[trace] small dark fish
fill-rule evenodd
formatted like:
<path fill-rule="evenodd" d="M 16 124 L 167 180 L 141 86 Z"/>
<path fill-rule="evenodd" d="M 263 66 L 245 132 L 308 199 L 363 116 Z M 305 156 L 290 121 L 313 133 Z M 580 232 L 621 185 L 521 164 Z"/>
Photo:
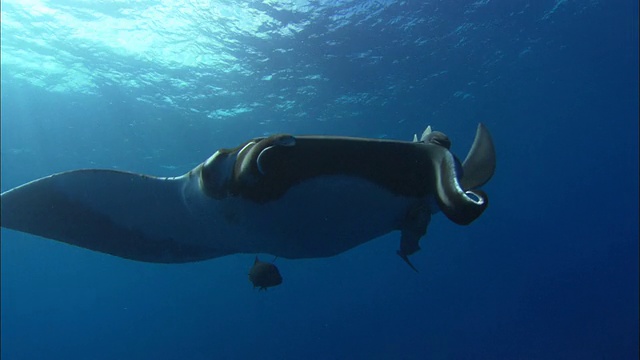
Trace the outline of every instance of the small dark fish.
<path fill-rule="evenodd" d="M 260 261 L 256 255 L 254 263 L 248 274 L 249 280 L 253 283 L 254 287 L 259 287 L 259 290 L 265 290 L 269 287 L 277 286 L 282 283 L 282 277 L 280 274 L 278 268 L 274 264 Z"/>

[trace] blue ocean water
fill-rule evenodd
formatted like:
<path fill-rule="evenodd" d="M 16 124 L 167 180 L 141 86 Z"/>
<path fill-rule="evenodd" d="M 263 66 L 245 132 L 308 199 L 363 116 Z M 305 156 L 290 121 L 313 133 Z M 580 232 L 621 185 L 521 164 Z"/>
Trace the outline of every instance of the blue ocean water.
<path fill-rule="evenodd" d="M 415 274 L 395 255 L 400 235 L 395 232 L 329 259 L 276 260 L 285 282 L 263 293 L 253 289 L 246 276 L 255 256 L 238 254 L 199 263 L 163 265 L 134 262 L 2 228 L 1 357 L 9 359 L 638 359 L 638 2 L 585 0 L 283 1 L 162 1 L 2 0 L 2 135 L 1 142 L 2 191 L 51 173 L 80 168 L 108 168 L 165 176 L 184 174 L 220 148 L 233 147 L 252 137 L 275 133 L 344 135 L 409 140 L 430 124 L 453 139 L 452 151 L 464 159 L 479 121 L 489 126 L 496 144 L 498 164 L 495 176 L 484 188 L 491 198 L 488 210 L 470 226 L 457 226 L 438 213 L 412 261 L 421 272 Z"/>

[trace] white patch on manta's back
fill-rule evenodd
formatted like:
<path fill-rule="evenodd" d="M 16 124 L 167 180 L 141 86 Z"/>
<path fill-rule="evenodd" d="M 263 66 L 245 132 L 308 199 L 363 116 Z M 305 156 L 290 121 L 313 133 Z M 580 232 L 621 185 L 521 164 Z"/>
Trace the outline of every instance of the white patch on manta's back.
<path fill-rule="evenodd" d="M 289 258 L 321 257 L 334 255 L 397 229 L 399 223 L 405 215 L 410 204 L 421 200 L 397 195 L 373 183 L 356 177 L 340 176 L 325 176 L 311 179 L 294 186 L 279 199 L 262 204 L 240 198 L 227 198 L 221 201 L 209 199 L 197 206 L 196 216 L 201 226 L 206 226 L 208 234 L 216 234 L 217 239 L 209 238 L 215 247 L 224 247 L 231 252 L 261 252 Z M 224 237 L 229 240 L 218 241 Z"/>
<path fill-rule="evenodd" d="M 140 236 L 209 248 L 222 253 L 267 253 L 288 258 L 326 257 L 337 254 L 392 231 L 397 230 L 409 207 L 422 201 L 428 206 L 428 200 L 395 195 L 384 188 L 362 178 L 345 176 L 327 176 L 310 179 L 292 187 L 279 199 L 263 203 L 232 196 L 219 200 L 207 196 L 203 193 L 197 172 L 171 179 L 155 179 L 129 174 L 108 174 L 80 173 L 58 185 L 69 198 L 107 216 L 118 226 L 140 232 Z M 83 184 L 91 184 L 91 191 L 83 191 Z"/>

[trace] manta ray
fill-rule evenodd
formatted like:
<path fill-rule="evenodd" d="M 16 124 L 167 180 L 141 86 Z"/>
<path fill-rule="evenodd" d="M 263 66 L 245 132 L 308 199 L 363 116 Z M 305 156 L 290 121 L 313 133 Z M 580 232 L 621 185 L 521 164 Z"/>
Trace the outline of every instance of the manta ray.
<path fill-rule="evenodd" d="M 483 124 L 479 123 L 473 144 L 465 160 L 461 162 L 450 151 L 451 142 L 445 134 L 427 127 L 419 140 L 415 134 L 413 141 L 333 136 L 317 136 L 280 134 L 252 139 L 232 149 L 220 149 L 205 161 L 184 175 L 173 177 L 160 177 L 114 170 L 84 169 L 58 173 L 24 184 L 1 194 L 1 227 L 15 230 L 132 260 L 157 263 L 182 263 L 200 261 L 238 253 L 265 253 L 289 259 L 331 257 L 393 231 L 400 231 L 400 244 L 397 253 L 415 270 L 407 257 L 420 249 L 419 241 L 426 233 L 432 214 L 440 212 L 456 224 L 467 225 L 480 216 L 488 205 L 487 195 L 480 189 L 493 175 L 495 168 L 495 150 L 490 134 Z"/>

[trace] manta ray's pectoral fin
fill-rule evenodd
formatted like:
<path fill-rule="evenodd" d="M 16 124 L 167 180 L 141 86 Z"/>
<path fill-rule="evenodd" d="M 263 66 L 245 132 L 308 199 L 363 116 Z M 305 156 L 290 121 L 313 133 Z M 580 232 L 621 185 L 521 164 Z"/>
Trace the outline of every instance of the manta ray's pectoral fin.
<path fill-rule="evenodd" d="M 15 230 L 132 260 L 159 263 L 182 263 L 205 260 L 229 254 L 229 251 L 190 241 L 199 235 L 196 231 L 201 224 L 191 213 L 184 202 L 183 190 L 189 175 L 175 178 L 161 178 L 120 171 L 87 169 L 61 173 L 45 177 L 12 189 L 1 194 L 1 227 Z"/>
<path fill-rule="evenodd" d="M 420 250 L 419 241 L 425 234 L 430 220 L 431 215 L 428 207 L 424 204 L 415 204 L 414 206 L 410 207 L 405 218 L 402 223 L 401 230 L 401 235 L 400 248 L 397 253 L 414 271 L 419 272 L 409 260 L 408 256 L 413 254 Z"/>

